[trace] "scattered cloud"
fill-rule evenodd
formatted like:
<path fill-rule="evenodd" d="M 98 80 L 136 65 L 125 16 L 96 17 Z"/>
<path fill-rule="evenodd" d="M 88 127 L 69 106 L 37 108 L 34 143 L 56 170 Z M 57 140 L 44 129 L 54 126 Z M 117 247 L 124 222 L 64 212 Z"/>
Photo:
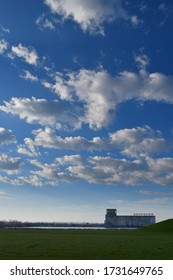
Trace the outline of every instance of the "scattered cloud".
<path fill-rule="evenodd" d="M 27 184 L 38 187 L 49 186 L 57 186 L 57 182 L 53 181 L 45 180 L 41 180 L 40 177 L 39 177 L 35 175 L 33 175 L 26 177 L 20 176 L 18 179 L 20 180 L 21 184 L 27 183 Z"/>
<path fill-rule="evenodd" d="M 159 154 L 173 149 L 173 142 L 163 138 L 161 132 L 153 130 L 148 126 L 138 127 L 130 129 L 125 129 L 119 130 L 113 133 L 110 133 L 108 138 L 95 137 L 90 140 L 84 137 L 79 136 L 62 138 L 61 136 L 56 135 L 54 130 L 50 128 L 40 129 L 34 131 L 35 138 L 33 141 L 33 145 L 40 146 L 46 148 L 62 149 L 66 150 L 79 151 L 107 151 L 116 150 L 122 154 L 128 157 L 135 158 L 146 158 L 155 154 Z"/>
<path fill-rule="evenodd" d="M 143 127 L 138 127 L 130 129 L 125 129 L 119 130 L 114 133 L 110 133 L 111 143 L 112 141 L 114 147 L 116 146 L 120 148 L 123 155 L 134 158 L 141 158 L 141 157 L 145 158 L 152 155 L 161 153 L 173 149 L 173 142 L 168 140 L 165 140 L 162 136 L 161 132 L 156 130 L 151 129 L 148 125 Z"/>
<path fill-rule="evenodd" d="M 37 99 L 34 97 L 30 98 L 32 99 L 26 98 L 17 98 L 13 97 L 9 102 L 5 101 L 4 106 L 0 106 L 0 110 L 10 114 L 19 116 L 21 119 L 26 120 L 27 123 L 34 124 L 39 124 L 45 126 L 53 126 L 57 128 L 58 129 L 62 128 L 62 127 L 61 123 L 73 125 L 73 127 L 78 124 L 78 120 L 76 118 L 74 113 L 73 115 L 74 108 L 70 108 L 70 106 L 63 105 L 61 104 L 56 100 L 50 101 L 45 100 L 47 99 Z"/>
<path fill-rule="evenodd" d="M 72 19 L 81 27 L 84 32 L 88 31 L 91 35 L 99 34 L 104 35 L 104 26 L 103 26 L 105 22 L 111 22 L 120 19 L 128 20 L 129 18 L 125 10 L 122 5 L 122 0 L 110 0 L 106 1 L 102 0 L 90 0 L 86 1 L 82 0 L 75 0 L 71 1 L 65 0 L 44 0 L 45 4 L 49 6 L 52 12 L 61 16 L 62 16 L 63 20 Z"/>
<path fill-rule="evenodd" d="M 30 73 L 30 71 L 26 70 L 24 70 L 22 75 L 20 75 L 20 77 L 26 80 L 30 80 L 32 82 L 37 82 L 38 80 L 38 78 Z"/>
<path fill-rule="evenodd" d="M 5 27 L 1 24 L 0 23 L 0 28 L 3 32 L 8 33 L 10 33 L 10 29 L 9 29 Z"/>
<path fill-rule="evenodd" d="M 147 65 L 148 67 L 149 61 L 149 59 L 147 55 L 143 54 L 139 55 L 135 55 L 134 57 L 135 61 L 137 64 L 140 70 L 144 70 L 145 72 Z"/>
<path fill-rule="evenodd" d="M 138 73 L 126 71 L 121 72 L 115 76 L 112 75 L 103 69 L 95 70 L 80 69 L 79 71 L 64 74 L 57 72 L 53 74 L 54 82 L 45 81 L 41 81 L 42 85 L 55 93 L 60 100 L 60 102 L 56 101 L 49 102 L 42 99 L 38 100 L 34 99 L 31 100 L 12 98 L 10 102 L 5 102 L 6 106 L 0 106 L 0 109 L 17 115 L 31 123 L 37 122 L 43 125 L 55 125 L 55 122 L 61 128 L 60 121 L 68 123 L 76 128 L 80 128 L 82 124 L 87 124 L 92 129 L 96 130 L 108 127 L 115 119 L 117 106 L 122 103 L 132 100 L 145 102 L 150 100 L 160 102 L 164 102 L 169 104 L 173 103 L 172 89 L 173 85 L 173 76 L 163 74 L 158 72 L 152 73 L 147 72 L 146 68 L 149 63 L 148 55 L 143 54 L 133 56 L 139 69 Z M 21 76 L 22 78 L 34 82 L 38 81 L 38 77 L 25 70 Z M 34 111 L 36 112 L 36 116 L 32 115 L 30 118 L 30 113 L 24 112 L 24 103 L 30 103 L 30 107 L 35 106 Z M 37 117 L 39 109 L 39 102 L 48 112 L 48 119 L 42 115 L 37 121 Z M 16 103 L 21 103 L 21 108 L 16 110 Z M 57 111 L 57 115 L 55 118 L 55 106 Z M 37 63 L 33 59 L 31 63 Z M 70 112 L 71 118 L 67 117 Z M 19 48 L 16 53 L 20 53 Z M 20 54 L 27 59 L 24 54 Z M 50 108 L 52 105 L 52 113 Z M 63 111 L 68 111 L 68 114 Z"/>
<path fill-rule="evenodd" d="M 55 28 L 54 24 L 51 20 L 47 19 L 45 14 L 44 13 L 42 14 L 36 19 L 36 23 L 38 27 L 42 30 L 45 29 L 54 30 Z"/>
<path fill-rule="evenodd" d="M 23 58 L 23 60 L 27 63 L 31 65 L 35 65 L 35 67 L 38 63 L 38 60 L 39 58 L 36 51 L 33 47 L 27 47 L 23 46 L 20 42 L 17 46 L 12 46 L 11 49 L 11 53 L 10 58 L 13 58 L 17 56 L 18 57 Z"/>
<path fill-rule="evenodd" d="M 8 42 L 3 39 L 1 39 L 0 42 L 0 56 L 2 54 L 7 50 L 8 46 Z"/>
<path fill-rule="evenodd" d="M 128 160 L 124 158 L 116 158 L 110 157 L 96 156 L 85 158 L 78 154 L 71 155 L 67 155 L 55 159 L 54 163 L 48 164 L 42 163 L 36 160 L 32 160 L 29 162 L 39 169 L 35 171 L 31 171 L 32 174 L 37 176 L 41 178 L 48 178 L 51 180 L 59 181 L 70 182 L 74 180 L 81 180 L 81 179 L 93 184 L 117 185 L 120 184 L 137 186 L 144 185 L 150 183 L 169 186 L 173 186 L 173 168 L 171 167 L 167 168 L 170 163 L 172 164 L 173 159 L 169 158 L 168 159 L 162 158 L 158 159 L 136 160 Z M 159 169 L 159 164 L 162 164 L 162 171 L 160 167 Z"/>
<path fill-rule="evenodd" d="M 168 4 L 164 2 L 162 3 L 158 6 L 159 13 L 160 12 L 162 15 L 162 21 L 160 23 L 161 26 L 165 25 L 169 18 L 172 17 L 173 11 L 173 6 L 172 4 Z"/>
<path fill-rule="evenodd" d="M 81 69 L 75 72 L 70 72 L 64 75 L 58 72 L 52 74 L 55 82 L 41 81 L 42 85 L 55 93 L 58 97 L 59 101 L 48 101 L 44 99 L 37 99 L 33 97 L 32 99 L 22 98 L 17 98 L 13 97 L 9 102 L 5 101 L 5 106 L 0 106 L 0 110 L 10 113 L 14 115 L 19 115 L 21 119 L 25 119 L 29 123 L 38 123 L 45 126 L 55 126 L 59 129 L 64 128 L 64 124 L 75 129 L 81 128 L 82 125 L 88 125 L 90 129 L 96 130 L 109 127 L 109 126 L 115 119 L 117 106 L 122 103 L 132 100 L 145 102 L 150 100 L 160 102 L 164 102 L 169 104 L 173 103 L 172 89 L 173 85 L 173 76 L 169 76 L 158 72 L 152 73 L 147 73 L 146 68 L 149 63 L 148 55 L 142 54 L 134 57 L 139 69 L 138 73 L 126 71 L 121 72 L 115 76 L 113 76 L 104 69 L 94 70 Z M 22 78 L 34 82 L 38 81 L 38 77 L 25 70 L 21 76 Z"/>
<path fill-rule="evenodd" d="M 37 148 L 34 144 L 32 140 L 29 138 L 25 138 L 24 140 L 24 144 L 21 144 L 17 146 L 17 152 L 21 154 L 27 155 L 32 157 L 36 157 L 40 155 L 40 154 Z"/>
<path fill-rule="evenodd" d="M 98 129 L 102 127 L 107 126 L 111 121 L 111 112 L 115 110 L 116 104 L 116 99 L 112 87 L 112 80 L 108 73 L 104 71 L 98 72 L 83 69 L 76 73 L 70 73 L 65 77 L 62 76 L 62 74 L 56 73 L 55 80 L 56 80 L 54 85 L 52 85 L 52 88 L 57 95 L 63 100 L 71 101 L 77 97 L 80 104 L 84 103 L 83 110 L 85 115 L 81 118 L 81 122 L 89 124 L 90 128 Z"/>
<path fill-rule="evenodd" d="M 50 180 L 42 179 L 36 175 L 23 176 L 19 176 L 16 178 L 12 178 L 5 176 L 0 175 L 0 182 L 2 182 L 6 184 L 14 185 L 15 186 L 23 186 L 25 184 L 31 185 L 36 187 L 51 186 L 57 186 L 58 182 L 54 180 Z M 0 198 L 3 198 L 5 199 L 6 196 L 2 195 L 4 196 L 1 197 L 1 192 L 0 194 Z M 8 198 L 10 199 L 9 196 Z"/>
<path fill-rule="evenodd" d="M 96 137 L 91 140 L 89 140 L 85 138 L 80 136 L 72 137 L 73 136 L 63 138 L 59 136 L 56 135 L 54 130 L 50 128 L 46 127 L 44 130 L 40 129 L 33 132 L 34 136 L 35 134 L 34 145 L 39 146 L 41 146 L 45 148 L 49 148 L 75 150 L 80 150 L 78 151 L 85 150 L 91 151 L 94 150 L 100 150 L 102 147 L 104 150 L 104 146 L 106 146 L 106 144 L 102 142 L 101 138 L 97 137 Z"/>
<path fill-rule="evenodd" d="M 20 186 L 24 184 L 18 179 L 16 178 L 8 178 L 10 177 L 0 175 L 0 182 L 1 182 L 12 185 L 17 186 L 15 185 Z"/>
<path fill-rule="evenodd" d="M 140 190 L 137 192 L 143 195 L 146 195 L 151 196 L 151 195 L 155 196 L 159 196 L 172 195 L 173 193 L 163 192 L 154 191 L 146 190 Z"/>
<path fill-rule="evenodd" d="M 39 155 L 38 147 L 61 150 L 72 151 L 76 151 L 80 152 L 84 151 L 88 153 L 94 152 L 107 152 L 116 151 L 116 155 L 126 156 L 122 160 L 106 158 L 104 167 L 100 173 L 101 178 L 105 174 L 105 170 L 108 170 L 108 165 L 112 173 L 113 179 L 107 178 L 104 183 L 115 184 L 115 176 L 118 183 L 124 182 L 125 178 L 127 184 L 132 184 L 136 182 L 140 184 L 147 179 L 153 182 L 164 185 L 166 181 L 169 186 L 173 180 L 173 168 L 172 170 L 173 160 L 170 158 L 164 158 L 154 159 L 154 157 L 161 155 L 167 151 L 171 151 L 173 148 L 173 141 L 165 140 L 162 136 L 160 131 L 155 131 L 147 126 L 145 127 L 140 127 L 129 129 L 119 130 L 114 133 L 110 133 L 108 138 L 95 137 L 90 140 L 80 136 L 63 138 L 56 135 L 54 130 L 50 128 L 40 129 L 33 131 L 35 137 L 33 140 L 25 137 L 23 145 L 18 145 L 18 152 L 30 156 L 35 157 Z M 58 158 L 55 165 L 51 166 L 51 173 L 54 166 L 53 174 L 56 170 L 56 177 L 60 179 L 64 178 L 72 180 L 74 176 L 77 177 L 76 174 L 70 174 L 57 173 L 57 163 L 61 165 L 71 164 L 79 166 L 79 163 L 82 163 L 81 173 L 85 169 L 83 165 L 84 160 L 79 155 L 69 156 L 65 155 L 64 158 Z M 123 173 L 121 178 L 114 173 L 116 169 L 122 169 L 122 166 L 128 166 L 129 176 Z M 48 175 L 46 169 L 50 169 L 47 164 L 44 168 L 44 174 Z M 96 163 L 100 158 L 96 156 L 92 163 Z M 44 167 L 42 165 L 38 166 L 38 161 L 31 161 L 36 165 L 36 162 L 38 167 Z M 87 168 L 90 175 L 91 173 L 91 166 Z M 132 167 L 135 175 L 131 176 Z M 142 169 L 147 169 L 147 175 Z M 139 171 L 139 167 L 141 167 L 140 174 Z M 152 173 L 148 171 L 152 169 Z M 35 174 L 40 174 L 40 171 Z"/>
<path fill-rule="evenodd" d="M 25 144 L 19 146 L 18 152 L 32 156 L 37 156 L 39 152 L 35 149 L 38 147 L 61 150 L 78 151 L 85 151 L 90 152 L 97 151 L 108 152 L 115 151 L 120 154 L 129 158 L 144 159 L 150 158 L 157 155 L 171 151 L 173 148 L 173 141 L 163 138 L 162 133 L 159 131 L 151 129 L 149 126 L 139 127 L 128 129 L 122 129 L 115 132 L 109 133 L 108 138 L 94 137 L 91 140 L 81 136 L 67 137 L 62 137 L 56 134 L 54 130 L 49 127 L 45 127 L 45 129 L 38 129 L 33 131 L 34 138 L 33 140 L 29 138 L 24 139 Z"/>
<path fill-rule="evenodd" d="M 18 157 L 11 157 L 5 154 L 0 154 L 0 171 L 3 171 L 9 174 L 18 173 L 20 171 L 22 163 L 22 159 Z"/>
<path fill-rule="evenodd" d="M 136 27 L 141 23 L 143 22 L 140 20 L 139 19 L 136 15 L 134 15 L 130 17 L 132 25 L 135 27 Z"/>
<path fill-rule="evenodd" d="M 113 76 L 103 69 L 97 71 L 82 69 L 76 72 L 71 72 L 65 75 L 58 73 L 55 74 L 55 83 L 45 82 L 44 86 L 54 91 L 58 96 L 62 100 L 79 103 L 81 107 L 83 103 L 83 116 L 80 117 L 80 121 L 85 124 L 88 124 L 91 129 L 100 129 L 104 127 L 108 127 L 114 119 L 117 105 L 130 100 L 142 101 L 142 102 L 151 100 L 159 102 L 164 102 L 169 104 L 173 103 L 172 89 L 173 85 L 173 76 L 168 76 L 161 73 L 149 73 L 145 71 L 145 68 L 149 62 L 148 56 L 144 55 L 136 56 L 135 59 L 140 68 L 139 73 L 124 71 L 115 76 Z"/>
<path fill-rule="evenodd" d="M 0 127 L 0 145 L 4 144 L 15 143 L 16 143 L 16 139 L 11 130 Z"/>
<path fill-rule="evenodd" d="M 148 5 L 144 2 L 146 1 L 142 1 L 140 4 L 140 7 L 139 8 L 142 13 L 143 13 L 148 9 Z"/>
<path fill-rule="evenodd" d="M 50 128 L 41 129 L 33 131 L 35 137 L 33 140 L 29 138 L 24 138 L 24 145 L 17 145 L 17 151 L 23 155 L 35 157 L 29 161 L 37 170 L 30 170 L 31 176 L 21 176 L 17 178 L 16 184 L 21 185 L 25 183 L 31 184 L 35 186 L 56 185 L 61 181 L 66 182 L 70 182 L 76 180 L 84 180 L 90 183 L 96 184 L 115 185 L 119 184 L 130 185 L 144 185 L 148 183 L 171 186 L 173 185 L 173 158 L 169 157 L 159 157 L 160 154 L 165 153 L 166 148 L 173 149 L 173 142 L 164 139 L 160 131 L 154 130 L 147 126 L 128 129 L 122 129 L 110 134 L 108 138 L 95 137 L 90 140 L 80 136 L 63 138 L 56 135 L 54 130 Z M 42 163 L 34 158 L 39 155 L 38 147 L 63 150 L 76 151 L 85 151 L 85 153 L 96 151 L 109 152 L 113 150 L 117 152 L 115 157 L 94 155 L 94 156 L 75 154 L 55 158 L 54 163 Z M 3 153 L 0 157 L 0 170 L 9 174 L 18 173 L 23 162 L 21 158 L 13 158 Z M 0 176 L 0 180 L 4 182 L 10 182 L 10 178 Z M 141 191 L 141 194 L 150 194 L 145 191 Z M 117 155 L 121 154 L 121 158 Z"/>
<path fill-rule="evenodd" d="M 40 162 L 36 160 L 30 160 L 30 163 L 36 166 L 42 170 L 35 171 L 31 171 L 31 173 L 39 177 L 43 178 L 50 179 L 54 180 L 54 186 L 56 183 L 57 185 L 59 181 L 70 182 L 76 180 L 76 177 L 68 172 L 65 173 L 61 171 L 59 171 L 59 164 L 57 164 L 57 162 L 50 164 L 43 164 Z"/>

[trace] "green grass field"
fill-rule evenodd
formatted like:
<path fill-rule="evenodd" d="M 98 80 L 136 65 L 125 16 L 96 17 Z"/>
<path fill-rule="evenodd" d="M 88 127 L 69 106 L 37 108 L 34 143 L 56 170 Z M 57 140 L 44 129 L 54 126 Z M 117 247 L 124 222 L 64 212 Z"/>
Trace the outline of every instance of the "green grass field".
<path fill-rule="evenodd" d="M 0 229 L 0 260 L 7 260 L 11 259 L 15 260 L 19 259 L 50 260 L 48 259 L 56 260 L 63 259 L 61 260 L 80 259 L 84 260 L 91 259 L 102 260 L 111 259 L 124 259 L 128 260 L 137 259 L 156 259 L 173 260 L 173 220 L 171 219 L 145 228 L 134 230 L 52 230 L 10 229 Z"/>

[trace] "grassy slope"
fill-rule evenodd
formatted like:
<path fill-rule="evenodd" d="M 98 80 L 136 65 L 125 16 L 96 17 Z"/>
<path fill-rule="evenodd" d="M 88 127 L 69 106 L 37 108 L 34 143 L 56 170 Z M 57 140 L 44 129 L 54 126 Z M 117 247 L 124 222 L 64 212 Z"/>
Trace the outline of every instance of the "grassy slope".
<path fill-rule="evenodd" d="M 173 234 L 173 219 L 168 219 L 170 220 L 165 220 L 165 221 L 154 224 L 144 228 L 139 229 L 139 231 L 151 233 L 164 233 Z"/>
<path fill-rule="evenodd" d="M 0 259 L 173 259 L 173 220 L 168 220 L 151 226 L 136 230 L 117 231 L 111 230 L 25 230 L 21 229 L 15 230 L 0 230 Z"/>

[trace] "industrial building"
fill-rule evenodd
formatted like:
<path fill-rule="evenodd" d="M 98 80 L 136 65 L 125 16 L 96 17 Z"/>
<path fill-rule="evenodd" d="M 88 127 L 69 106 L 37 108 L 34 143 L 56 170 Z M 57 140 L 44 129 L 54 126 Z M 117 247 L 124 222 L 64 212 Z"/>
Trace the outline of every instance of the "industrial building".
<path fill-rule="evenodd" d="M 126 227 L 141 227 L 150 225 L 155 223 L 156 218 L 155 218 L 154 214 L 150 213 L 138 213 L 131 215 L 123 215 L 121 216 L 117 215 L 117 209 L 107 209 L 105 217 L 105 226 L 108 227 L 121 227 L 119 228 Z"/>

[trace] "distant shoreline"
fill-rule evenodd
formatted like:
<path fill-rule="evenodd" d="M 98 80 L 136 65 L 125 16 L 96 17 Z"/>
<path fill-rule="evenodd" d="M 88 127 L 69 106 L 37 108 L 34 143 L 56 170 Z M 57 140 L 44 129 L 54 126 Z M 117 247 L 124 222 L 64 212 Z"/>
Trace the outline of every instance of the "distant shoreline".
<path fill-rule="evenodd" d="M 24 222 L 12 221 L 8 221 L 4 222 L 0 221 L 0 229 L 70 229 L 68 230 L 73 229 L 96 229 L 100 230 L 111 229 L 135 229 L 138 227 L 126 227 L 128 226 L 121 227 L 109 226 L 104 223 L 55 223 L 35 222 Z"/>
<path fill-rule="evenodd" d="M 99 226 L 95 227 L 95 226 L 62 226 L 53 226 L 55 227 L 49 226 L 31 226 L 25 227 L 19 226 L 21 227 L 13 226 L 9 226 L 7 227 L 1 227 L 0 230 L 7 229 L 7 230 L 14 229 L 20 230 L 24 229 L 29 230 L 133 230 L 138 228 L 136 227 L 117 227 Z"/>

